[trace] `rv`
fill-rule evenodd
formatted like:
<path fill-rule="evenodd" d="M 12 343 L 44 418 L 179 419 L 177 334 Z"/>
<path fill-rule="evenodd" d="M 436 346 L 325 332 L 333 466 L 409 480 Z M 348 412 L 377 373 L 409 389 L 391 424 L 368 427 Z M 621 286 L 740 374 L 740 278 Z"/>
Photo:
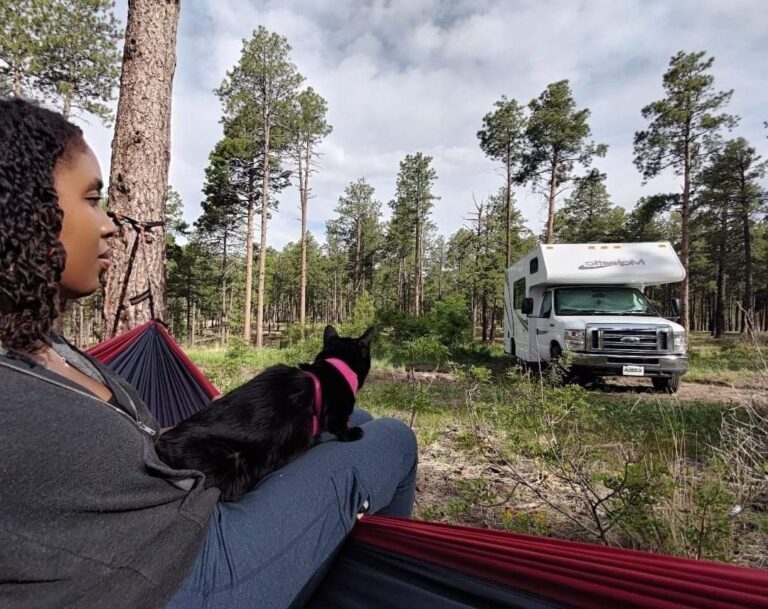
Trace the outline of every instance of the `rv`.
<path fill-rule="evenodd" d="M 581 380 L 613 375 L 650 377 L 656 391 L 677 392 L 682 375 L 687 371 L 686 336 L 683 326 L 664 318 L 643 293 L 648 286 L 679 282 L 685 277 L 685 271 L 669 241 L 648 243 L 575 244 L 540 245 L 505 271 L 505 350 L 521 364 L 545 364 L 560 357 L 567 351 L 572 372 Z M 673 307 L 679 316 L 680 301 L 674 300 Z"/>

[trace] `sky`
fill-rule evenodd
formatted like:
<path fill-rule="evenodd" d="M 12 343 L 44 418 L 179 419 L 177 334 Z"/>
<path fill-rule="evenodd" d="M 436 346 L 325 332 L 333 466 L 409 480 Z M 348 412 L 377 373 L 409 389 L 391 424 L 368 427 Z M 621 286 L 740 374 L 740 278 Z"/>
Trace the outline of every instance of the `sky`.
<path fill-rule="evenodd" d="M 662 76 L 676 51 L 705 51 L 716 59 L 712 70 L 717 90 L 735 90 L 726 111 L 742 117 L 730 137 L 743 136 L 768 158 L 768 131 L 762 125 L 768 118 L 768 11 L 763 0 L 414 0 L 182 0 L 177 47 L 177 65 L 173 89 L 170 183 L 182 196 L 185 219 L 191 223 L 199 216 L 207 157 L 222 135 L 220 102 L 213 92 L 240 57 L 243 42 L 260 25 L 287 38 L 292 49 L 289 55 L 306 82 L 328 101 L 328 121 L 334 129 L 319 148 L 320 168 L 310 181 L 309 230 L 322 241 L 326 224 L 346 186 L 362 176 L 371 184 L 386 213 L 394 195 L 399 162 L 408 154 L 421 152 L 432 157 L 437 176 L 433 220 L 446 238 L 466 224 L 474 202 L 496 192 L 503 184 L 502 169 L 479 149 L 477 134 L 484 116 L 503 95 L 526 104 L 554 81 L 568 78 L 578 108 L 589 108 L 593 142 L 608 144 L 607 155 L 593 164 L 607 175 L 607 187 L 614 203 L 630 209 L 639 197 L 660 192 L 680 192 L 681 180 L 669 172 L 645 184 L 633 163 L 632 139 L 635 132 L 646 127 L 640 108 L 663 96 Z M 279 210 L 270 222 L 268 245 L 280 248 L 299 237 L 300 223 L 298 190 L 292 187 L 279 194 Z M 539 234 L 546 219 L 546 201 L 526 188 L 518 188 L 517 201 L 529 228 Z M 108 176 L 112 131 L 86 116 L 80 123 Z M 127 17 L 127 0 L 118 0 L 114 14 L 124 22 Z"/>

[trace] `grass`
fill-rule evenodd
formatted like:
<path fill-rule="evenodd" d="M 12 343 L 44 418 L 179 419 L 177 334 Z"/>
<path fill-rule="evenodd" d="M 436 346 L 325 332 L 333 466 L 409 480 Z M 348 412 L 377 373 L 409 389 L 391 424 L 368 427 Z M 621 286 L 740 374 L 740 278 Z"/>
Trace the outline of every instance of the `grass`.
<path fill-rule="evenodd" d="M 696 332 L 691 334 L 689 354 L 690 368 L 685 380 L 692 382 L 715 384 L 756 384 L 766 379 L 766 358 L 768 358 L 768 337 L 761 335 L 755 339 L 737 334 L 729 334 L 720 339 L 714 339 L 708 333 Z"/>
<path fill-rule="evenodd" d="M 711 399 L 681 401 L 677 397 L 588 391 L 578 386 L 559 387 L 540 377 L 523 375 L 511 367 L 500 346 L 469 345 L 453 348 L 440 368 L 454 379 L 419 376 L 408 382 L 402 365 L 403 357 L 390 342 L 374 349 L 373 376 L 358 395 L 358 405 L 377 417 L 394 417 L 412 425 L 418 438 L 421 462 L 418 486 L 416 518 L 607 543 L 659 552 L 731 561 L 761 566 L 768 562 L 768 517 L 761 511 L 765 506 L 765 458 L 768 446 L 758 428 L 756 457 L 762 470 L 746 487 L 740 480 L 746 468 L 731 453 L 722 422 L 746 420 L 748 411 Z M 282 349 L 272 348 L 257 351 L 235 342 L 230 349 L 188 349 L 187 354 L 222 391 L 231 390 L 267 366 L 310 361 L 319 346 L 311 342 Z M 717 341 L 697 333 L 692 338 L 690 381 L 757 383 L 765 381 L 756 347 L 736 335 Z M 733 516 L 734 505 L 748 505 L 743 494 L 764 488 L 751 503 L 756 505 Z M 434 363 L 420 368 L 433 371 Z"/>

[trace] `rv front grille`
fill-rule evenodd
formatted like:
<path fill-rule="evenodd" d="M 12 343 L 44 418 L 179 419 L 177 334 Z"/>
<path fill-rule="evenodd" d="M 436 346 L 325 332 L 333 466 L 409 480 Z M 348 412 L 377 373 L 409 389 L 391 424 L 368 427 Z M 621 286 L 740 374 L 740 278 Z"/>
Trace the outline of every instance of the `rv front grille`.
<path fill-rule="evenodd" d="M 668 352 L 672 344 L 671 328 L 663 326 L 638 326 L 634 327 L 628 326 L 591 326 L 587 326 L 587 343 L 589 351 L 613 353 L 661 353 Z"/>
<path fill-rule="evenodd" d="M 659 358 L 645 358 L 625 356 L 612 356 L 606 358 L 606 362 L 610 364 L 626 364 L 649 365 L 659 365 Z"/>

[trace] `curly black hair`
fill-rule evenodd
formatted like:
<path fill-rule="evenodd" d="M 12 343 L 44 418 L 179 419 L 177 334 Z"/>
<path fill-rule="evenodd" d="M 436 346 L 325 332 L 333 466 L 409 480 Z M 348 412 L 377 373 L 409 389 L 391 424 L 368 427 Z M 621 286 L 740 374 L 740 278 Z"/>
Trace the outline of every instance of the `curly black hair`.
<path fill-rule="evenodd" d="M 84 146 L 82 131 L 58 114 L 21 99 L 0 100 L 0 342 L 8 350 L 34 353 L 50 343 L 51 322 L 59 315 L 59 284 L 65 265 L 65 251 L 59 239 L 63 215 L 54 186 L 55 164 L 78 146 Z"/>

